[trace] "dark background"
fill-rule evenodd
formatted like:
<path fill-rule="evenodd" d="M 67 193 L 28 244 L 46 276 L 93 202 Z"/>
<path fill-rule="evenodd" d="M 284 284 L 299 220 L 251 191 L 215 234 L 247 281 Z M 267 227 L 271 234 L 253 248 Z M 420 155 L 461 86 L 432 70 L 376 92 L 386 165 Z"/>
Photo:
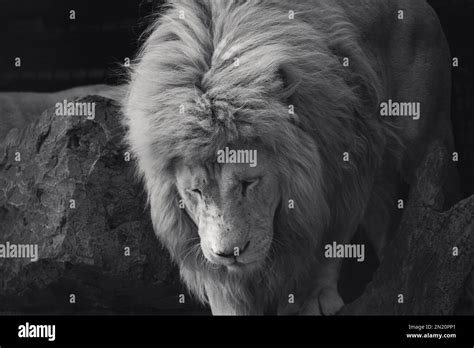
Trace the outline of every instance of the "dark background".
<path fill-rule="evenodd" d="M 139 45 L 139 36 L 152 20 L 151 15 L 163 1 L 159 0 L 38 0 L 0 0 L 0 40 L 2 44 L 0 54 L 0 91 L 53 91 L 80 85 L 100 83 L 121 83 L 120 65 L 126 57 L 132 59 Z M 448 39 L 453 56 L 459 57 L 460 66 L 453 70 L 453 84 L 452 117 L 457 147 L 460 157 L 459 165 L 463 198 L 474 193 L 474 124 L 472 100 L 473 88 L 474 55 L 471 34 L 474 30 L 474 0 L 430 0 L 429 2 L 438 14 Z M 14 57 L 21 57 L 23 66 L 19 69 L 14 66 Z M 68 12 L 73 8 L 76 12 L 76 20 L 70 20 Z"/>

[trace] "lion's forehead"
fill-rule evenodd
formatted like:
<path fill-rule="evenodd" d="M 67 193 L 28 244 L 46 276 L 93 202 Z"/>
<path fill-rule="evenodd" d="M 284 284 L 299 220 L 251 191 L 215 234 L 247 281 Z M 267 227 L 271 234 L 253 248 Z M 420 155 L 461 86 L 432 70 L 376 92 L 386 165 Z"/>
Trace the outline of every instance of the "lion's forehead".
<path fill-rule="evenodd" d="M 228 144 L 218 148 L 211 156 L 211 160 L 205 163 L 197 162 L 192 162 L 184 160 L 176 165 L 176 173 L 179 179 L 186 180 L 190 184 L 198 185 L 204 182 L 209 183 L 215 181 L 224 184 L 251 176 L 258 176 L 265 172 L 274 162 L 273 155 L 265 147 L 258 143 L 251 143 L 242 141 L 242 143 L 232 144 Z"/>

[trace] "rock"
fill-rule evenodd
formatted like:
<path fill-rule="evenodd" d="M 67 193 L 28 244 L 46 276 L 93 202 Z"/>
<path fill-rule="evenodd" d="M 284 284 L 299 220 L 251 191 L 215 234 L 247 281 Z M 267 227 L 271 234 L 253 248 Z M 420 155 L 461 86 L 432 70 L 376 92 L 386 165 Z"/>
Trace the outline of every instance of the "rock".
<path fill-rule="evenodd" d="M 203 311 L 191 301 L 179 282 L 177 269 L 170 261 L 167 251 L 160 246 L 153 231 L 143 189 L 134 176 L 133 158 L 127 162 L 118 106 L 110 100 L 97 97 L 86 97 L 81 102 L 96 102 L 95 119 L 90 120 L 84 117 L 63 117 L 54 115 L 54 110 L 45 111 L 38 120 L 22 131 L 12 130 L 0 146 L 0 243 L 38 244 L 39 260 L 0 258 L 0 313 L 62 313 L 139 313 L 143 314 L 190 313 Z M 178 297 L 182 292 L 189 300 L 180 305 Z M 75 294 L 75 304 L 70 303 L 70 294 Z"/>
<path fill-rule="evenodd" d="M 346 315 L 435 315 L 474 314 L 472 291 L 474 285 L 472 276 L 474 261 L 474 196 L 462 200 L 446 211 L 442 211 L 445 199 L 442 188 L 446 183 L 450 156 L 442 143 L 436 142 L 431 147 L 424 161 L 418 169 L 416 181 L 410 191 L 409 199 L 396 235 L 387 248 L 383 259 L 372 280 L 366 288 L 362 296 L 343 308 L 339 314 Z M 400 295 L 403 295 L 403 303 L 399 303 Z"/>

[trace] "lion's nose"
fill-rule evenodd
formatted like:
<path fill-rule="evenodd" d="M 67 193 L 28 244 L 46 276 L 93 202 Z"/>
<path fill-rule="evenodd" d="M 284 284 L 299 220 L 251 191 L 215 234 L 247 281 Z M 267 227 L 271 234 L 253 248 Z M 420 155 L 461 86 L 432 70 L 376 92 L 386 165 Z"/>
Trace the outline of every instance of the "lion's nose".
<path fill-rule="evenodd" d="M 243 247 L 238 247 L 238 246 L 231 248 L 233 249 L 228 249 L 213 251 L 217 256 L 224 258 L 233 258 L 238 256 L 242 254 L 248 247 L 251 241 L 247 241 Z"/>

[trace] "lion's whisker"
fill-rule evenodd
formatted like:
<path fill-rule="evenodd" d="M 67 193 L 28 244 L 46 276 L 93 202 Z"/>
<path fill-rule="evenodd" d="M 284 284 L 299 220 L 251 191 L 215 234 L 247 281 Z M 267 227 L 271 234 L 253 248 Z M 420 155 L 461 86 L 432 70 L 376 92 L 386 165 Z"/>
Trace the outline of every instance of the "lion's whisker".
<path fill-rule="evenodd" d="M 182 259 L 182 262 L 185 262 L 186 258 L 194 251 L 199 251 L 200 245 L 200 243 L 193 245 L 187 249 L 186 249 L 187 251 L 185 255 Z"/>

